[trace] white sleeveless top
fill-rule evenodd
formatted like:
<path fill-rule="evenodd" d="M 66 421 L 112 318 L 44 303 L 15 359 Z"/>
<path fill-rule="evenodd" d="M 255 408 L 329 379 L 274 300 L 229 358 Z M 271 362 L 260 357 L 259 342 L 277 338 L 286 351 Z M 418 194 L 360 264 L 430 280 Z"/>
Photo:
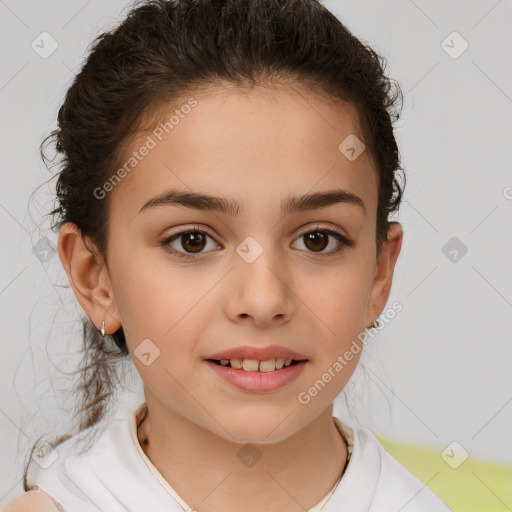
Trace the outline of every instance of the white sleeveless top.
<path fill-rule="evenodd" d="M 36 463 L 32 461 L 27 479 L 29 489 L 41 490 L 50 496 L 61 512 L 194 512 L 195 510 L 185 502 L 165 479 L 145 454 L 137 438 L 137 424 L 145 412 L 145 401 L 135 409 L 128 418 L 116 418 L 107 425 L 89 450 L 84 453 L 77 453 L 76 446 L 90 433 L 85 430 L 63 442 Z M 338 512 L 350 506 L 350 512 L 449 512 L 449 508 L 424 484 L 401 465 L 386 451 L 372 432 L 364 427 L 350 428 L 334 416 L 335 425 L 348 444 L 348 463 L 342 476 L 325 497 L 307 512 Z"/>

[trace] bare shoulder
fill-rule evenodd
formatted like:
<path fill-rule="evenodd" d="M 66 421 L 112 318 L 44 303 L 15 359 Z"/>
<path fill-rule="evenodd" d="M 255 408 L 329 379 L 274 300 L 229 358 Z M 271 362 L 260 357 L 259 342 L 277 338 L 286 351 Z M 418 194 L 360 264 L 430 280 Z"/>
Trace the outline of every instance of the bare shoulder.
<path fill-rule="evenodd" d="M 57 507 L 47 495 L 43 492 L 35 490 L 31 490 L 22 494 L 9 503 L 4 505 L 0 505 L 0 512 L 59 512 Z"/>

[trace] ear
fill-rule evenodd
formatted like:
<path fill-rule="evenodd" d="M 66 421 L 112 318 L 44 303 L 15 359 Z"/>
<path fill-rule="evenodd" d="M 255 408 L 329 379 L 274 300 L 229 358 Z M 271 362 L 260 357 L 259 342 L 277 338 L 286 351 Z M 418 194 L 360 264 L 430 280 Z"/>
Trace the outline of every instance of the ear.
<path fill-rule="evenodd" d="M 89 238 L 84 239 L 76 224 L 67 221 L 60 229 L 58 240 L 58 250 L 60 259 L 65 270 L 70 284 L 78 301 L 91 320 L 99 330 L 102 326 L 102 322 L 105 321 L 105 329 L 108 335 L 114 332 L 121 327 L 120 317 L 118 312 L 108 269 L 102 258 L 94 248 L 90 249 L 87 245 Z"/>
<path fill-rule="evenodd" d="M 366 325 L 370 326 L 374 321 L 382 312 L 389 298 L 394 270 L 395 265 L 402 246 L 403 232 L 401 224 L 397 222 L 392 222 L 389 228 L 387 240 L 383 244 L 382 251 L 376 263 L 375 275 L 370 294 L 369 302 L 369 306 L 367 310 Z"/>

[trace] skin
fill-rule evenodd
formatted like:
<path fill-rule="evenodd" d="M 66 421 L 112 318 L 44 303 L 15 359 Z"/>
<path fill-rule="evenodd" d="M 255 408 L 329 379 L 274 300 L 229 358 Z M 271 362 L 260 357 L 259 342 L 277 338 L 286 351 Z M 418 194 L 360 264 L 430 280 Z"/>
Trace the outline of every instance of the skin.
<path fill-rule="evenodd" d="M 3 506 L 0 505 L 0 512 L 30 512 L 34 511 L 41 512 L 59 512 L 58 509 L 48 496 L 44 492 L 33 490 L 24 493 L 7 505 Z"/>
<path fill-rule="evenodd" d="M 111 191 L 107 266 L 82 238 L 73 223 L 61 227 L 58 251 L 76 297 L 99 330 L 105 319 L 107 334 L 123 326 L 132 360 L 142 379 L 149 414 L 139 429 L 139 440 L 148 435 L 147 456 L 181 497 L 198 511 L 219 512 L 276 510 L 305 511 L 323 498 L 338 479 L 346 462 L 347 448 L 332 419 L 332 403 L 354 372 L 360 352 L 305 406 L 296 397 L 311 386 L 383 311 L 389 296 L 395 264 L 400 251 L 403 235 L 400 223 L 393 223 L 378 261 L 375 243 L 378 180 L 372 159 L 367 151 L 351 162 L 337 148 L 350 133 L 363 140 L 354 107 L 286 85 L 244 91 L 219 85 L 194 96 L 199 104 Z M 260 393 L 242 391 L 219 379 L 203 360 L 211 354 L 240 345 L 265 346 L 276 343 L 303 354 L 309 360 L 299 378 L 274 392 Z M 191 190 L 239 200 L 244 210 L 239 216 L 172 205 L 160 206 L 137 213 L 147 200 L 170 189 Z M 361 197 L 367 211 L 345 202 L 283 217 L 279 207 L 284 197 L 343 188 Z M 169 253 L 157 243 L 166 237 L 194 226 L 211 236 L 196 259 L 188 261 Z M 317 227 L 336 229 L 355 243 L 333 252 L 340 244 L 331 236 L 327 245 L 305 244 L 303 235 L 318 231 Z M 254 238 L 264 250 L 253 263 L 246 263 L 235 250 L 248 235 Z M 159 348 L 161 354 L 147 367 L 133 353 L 145 338 Z M 255 445 L 263 457 L 252 467 L 244 466 L 236 454 L 247 442 Z M 129 146 L 127 154 L 139 148 L 150 132 L 144 132 Z M 183 254 L 192 248 L 176 239 L 170 246 Z M 175 110 L 162 104 L 160 114 Z"/>

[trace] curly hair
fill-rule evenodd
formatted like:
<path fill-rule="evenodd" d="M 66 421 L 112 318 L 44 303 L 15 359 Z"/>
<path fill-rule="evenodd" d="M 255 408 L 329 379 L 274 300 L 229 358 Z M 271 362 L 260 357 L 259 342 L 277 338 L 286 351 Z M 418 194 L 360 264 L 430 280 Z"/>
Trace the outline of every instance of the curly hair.
<path fill-rule="evenodd" d="M 110 197 L 99 201 L 93 192 L 105 183 L 122 162 L 123 152 L 131 140 L 164 102 L 176 101 L 188 93 L 222 82 L 241 88 L 283 82 L 299 85 L 316 94 L 321 93 L 350 103 L 356 108 L 366 147 L 376 164 L 379 185 L 376 227 L 377 256 L 387 236 L 390 215 L 398 209 L 404 192 L 399 179 L 400 157 L 392 126 L 399 117 L 398 99 L 403 99 L 399 84 L 385 75 L 385 59 L 359 40 L 318 0 L 146 0 L 132 5 L 124 20 L 112 31 L 102 33 L 93 41 L 80 71 L 75 77 L 58 112 L 58 128 L 41 142 L 40 151 L 45 165 L 52 163 L 45 156 L 46 145 L 53 143 L 60 158 L 56 193 L 57 207 L 48 214 L 58 218 L 53 227 L 60 228 L 66 222 L 75 223 L 84 239 L 90 240 L 108 266 L 107 241 Z M 99 340 L 97 330 L 89 319 L 83 319 L 85 356 L 78 387 L 81 397 L 78 413 L 80 430 L 93 426 L 104 417 L 112 389 L 114 366 L 111 362 L 129 355 L 122 327 L 112 335 L 113 351 Z M 53 442 L 54 447 L 69 436 L 63 436 Z M 24 474 L 24 487 L 28 490 L 26 480 L 28 462 Z"/>

